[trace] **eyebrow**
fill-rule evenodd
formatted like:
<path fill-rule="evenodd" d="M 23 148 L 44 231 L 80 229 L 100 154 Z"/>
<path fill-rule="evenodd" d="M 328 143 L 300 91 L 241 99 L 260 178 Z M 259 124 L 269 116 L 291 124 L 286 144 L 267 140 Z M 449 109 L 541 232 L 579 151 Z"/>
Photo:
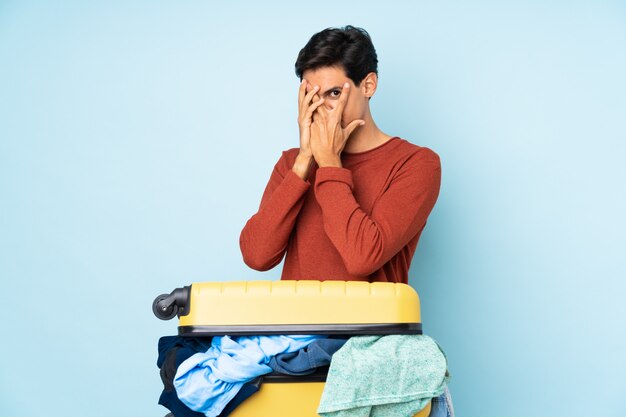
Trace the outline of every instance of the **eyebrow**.
<path fill-rule="evenodd" d="M 342 86 L 335 86 L 328 89 L 323 93 L 321 93 L 322 97 L 325 97 L 330 92 L 336 89 L 342 90 Z"/>

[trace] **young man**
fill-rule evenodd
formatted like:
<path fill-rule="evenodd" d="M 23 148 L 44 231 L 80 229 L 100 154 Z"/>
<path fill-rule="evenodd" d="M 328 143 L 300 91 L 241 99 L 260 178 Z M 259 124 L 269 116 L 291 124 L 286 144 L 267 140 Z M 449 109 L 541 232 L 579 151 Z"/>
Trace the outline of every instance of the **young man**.
<path fill-rule="evenodd" d="M 370 111 L 369 101 L 377 89 L 377 55 L 368 33 L 363 29 L 347 26 L 340 29 L 328 28 L 314 35 L 299 53 L 295 66 L 297 75 L 301 80 L 298 97 L 300 138 L 300 147 L 285 150 L 275 166 L 264 192 L 258 212 L 249 219 L 240 235 L 240 245 L 245 263 L 253 269 L 264 271 L 275 267 L 286 255 L 281 280 L 332 280 L 383 281 L 407 283 L 409 267 L 420 236 L 439 193 L 441 169 L 438 155 L 428 148 L 415 145 L 401 138 L 384 133 L 376 126 Z"/>

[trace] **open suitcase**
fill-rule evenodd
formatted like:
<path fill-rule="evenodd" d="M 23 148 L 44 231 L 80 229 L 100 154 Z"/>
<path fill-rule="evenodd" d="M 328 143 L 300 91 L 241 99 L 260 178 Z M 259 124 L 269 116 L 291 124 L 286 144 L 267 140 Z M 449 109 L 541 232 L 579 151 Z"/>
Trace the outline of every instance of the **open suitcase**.
<path fill-rule="evenodd" d="M 419 298 L 416 292 L 407 284 L 345 281 L 304 281 L 248 281 L 195 283 L 190 286 L 176 289 L 171 293 L 158 296 L 153 302 L 153 312 L 158 318 L 166 320 L 178 315 L 179 321 L 178 332 L 180 336 L 198 337 L 224 335 L 315 334 L 352 336 L 359 335 L 422 334 Z M 242 403 L 231 413 L 230 417 L 319 417 L 316 411 L 323 391 L 326 372 L 317 372 L 312 375 L 294 377 L 275 374 L 264 375 L 260 390 Z M 413 417 L 428 417 L 431 407 L 430 403 Z"/>

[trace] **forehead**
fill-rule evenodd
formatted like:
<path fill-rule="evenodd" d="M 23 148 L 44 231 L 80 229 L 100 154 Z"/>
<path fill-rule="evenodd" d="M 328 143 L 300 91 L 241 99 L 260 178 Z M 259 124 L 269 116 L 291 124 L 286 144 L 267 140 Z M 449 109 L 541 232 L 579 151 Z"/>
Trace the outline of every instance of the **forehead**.
<path fill-rule="evenodd" d="M 314 85 L 320 85 L 320 87 L 335 85 L 343 85 L 344 82 L 348 82 L 350 81 L 342 67 L 334 67 L 323 67 L 313 70 L 307 70 L 303 72 L 302 76 L 310 83 Z"/>

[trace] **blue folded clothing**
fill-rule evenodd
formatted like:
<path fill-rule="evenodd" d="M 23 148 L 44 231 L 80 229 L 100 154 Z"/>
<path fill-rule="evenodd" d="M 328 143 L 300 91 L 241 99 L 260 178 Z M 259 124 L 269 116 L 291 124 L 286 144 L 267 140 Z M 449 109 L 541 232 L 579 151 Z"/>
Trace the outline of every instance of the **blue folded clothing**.
<path fill-rule="evenodd" d="M 160 395 L 158 403 L 171 411 L 175 417 L 203 417 L 204 414 L 192 410 L 179 400 L 173 384 L 173 380 L 179 365 L 190 357 L 199 352 L 206 351 L 210 346 L 210 338 L 197 338 L 174 336 L 166 336 L 159 339 L 159 356 L 156 364 L 160 367 L 161 378 L 164 385 L 164 389 Z M 244 401 L 259 390 L 261 382 L 260 377 L 244 384 L 237 394 L 224 408 L 218 417 L 226 417 L 238 406 Z"/>
<path fill-rule="evenodd" d="M 271 358 L 268 364 L 276 373 L 298 376 L 313 374 L 317 368 L 331 364 L 332 355 L 346 343 L 347 338 L 328 338 L 326 339 L 319 339 L 314 341 L 309 345 L 295 352 L 283 353 Z"/>
<path fill-rule="evenodd" d="M 272 372 L 272 368 L 267 365 L 273 356 L 283 353 L 297 351 L 307 346 L 315 340 L 324 338 L 327 336 L 307 335 L 295 335 L 291 336 L 278 335 L 274 336 L 245 336 L 233 337 L 227 336 L 213 337 L 211 347 L 205 352 L 195 354 L 179 365 L 173 382 L 179 399 L 189 408 L 202 413 L 208 417 L 217 417 L 236 395 L 245 383 L 261 375 Z"/>

